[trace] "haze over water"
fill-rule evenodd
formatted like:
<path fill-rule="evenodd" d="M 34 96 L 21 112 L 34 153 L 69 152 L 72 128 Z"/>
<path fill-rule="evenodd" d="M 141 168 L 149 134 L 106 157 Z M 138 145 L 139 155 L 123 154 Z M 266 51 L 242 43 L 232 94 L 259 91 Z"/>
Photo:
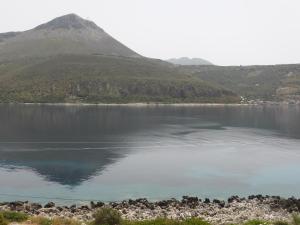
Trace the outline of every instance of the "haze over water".
<path fill-rule="evenodd" d="M 92 200 L 112 201 L 133 198 L 146 197 L 152 200 L 165 199 L 173 197 L 179 198 L 184 195 L 225 199 L 232 195 L 247 196 L 251 194 L 263 194 L 300 197 L 300 178 L 300 110 L 300 106 L 195 106 L 191 107 L 169 106 L 150 106 L 140 107 L 118 106 L 8 105 L 2 104 L 0 110 L 0 201 L 27 200 L 38 202 L 46 202 L 50 200 L 63 203 L 71 203 Z"/>

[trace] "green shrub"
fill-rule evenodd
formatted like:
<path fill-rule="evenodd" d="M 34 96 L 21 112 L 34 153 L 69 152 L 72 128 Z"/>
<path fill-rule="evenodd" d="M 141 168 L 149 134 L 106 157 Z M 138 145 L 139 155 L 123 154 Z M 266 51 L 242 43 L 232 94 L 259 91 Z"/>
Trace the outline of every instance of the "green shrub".
<path fill-rule="evenodd" d="M 276 221 L 272 224 L 275 225 L 289 225 L 289 223 L 285 221 Z"/>
<path fill-rule="evenodd" d="M 7 225 L 8 224 L 4 217 L 2 213 L 0 213 L 0 225 Z"/>
<path fill-rule="evenodd" d="M 254 220 L 250 220 L 244 223 L 244 225 L 268 225 L 269 223 L 269 222 L 261 220 L 255 219 Z"/>
<path fill-rule="evenodd" d="M 11 211 L 3 211 L 2 214 L 5 220 L 7 220 L 9 222 L 22 222 L 28 219 L 28 215 L 24 213 L 17 212 Z"/>
<path fill-rule="evenodd" d="M 109 208 L 103 208 L 99 210 L 94 214 L 94 225 L 120 225 L 121 223 L 121 216 L 119 212 L 113 209 Z"/>
<path fill-rule="evenodd" d="M 292 216 L 292 224 L 295 225 L 300 225 L 300 215 L 294 214 Z"/>

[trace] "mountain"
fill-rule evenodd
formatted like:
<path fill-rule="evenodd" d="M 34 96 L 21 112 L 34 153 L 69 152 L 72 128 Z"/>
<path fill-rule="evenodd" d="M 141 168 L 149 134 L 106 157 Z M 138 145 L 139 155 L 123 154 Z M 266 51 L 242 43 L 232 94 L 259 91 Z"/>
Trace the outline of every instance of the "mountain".
<path fill-rule="evenodd" d="M 168 59 L 167 61 L 174 64 L 179 65 L 213 65 L 212 63 L 206 60 L 199 58 L 193 58 L 183 57 L 181 58 L 176 58 Z"/>
<path fill-rule="evenodd" d="M 9 32 L 7 33 L 0 33 L 0 43 L 3 42 L 8 39 L 14 37 L 20 33 L 22 32 Z"/>
<path fill-rule="evenodd" d="M 12 32 L 4 34 L 0 34 L 0 60 L 7 60 L 28 57 L 39 57 L 52 56 L 60 54 L 78 54 L 113 55 L 129 57 L 141 57 L 141 56 L 116 40 L 91 21 L 85 20 L 74 14 L 70 14 L 55 19 L 47 23 L 40 25 L 33 29 L 23 32 Z"/>
<path fill-rule="evenodd" d="M 243 96 L 250 100 L 255 99 L 278 101 L 291 100 L 296 101 L 300 101 L 300 64 L 292 64 L 288 65 L 277 65 L 255 66 L 183 66 L 180 68 L 182 72 L 189 75 L 206 81 L 212 83 L 217 84 L 235 92 L 242 96 Z"/>
<path fill-rule="evenodd" d="M 73 55 L 57 55 L 56 57 L 20 60 L 19 61 L 0 64 L 0 102 L 77 102 L 100 103 L 155 102 L 236 102 L 240 99 L 233 92 L 201 80 L 197 78 L 190 77 L 179 72 L 177 68 L 162 61 L 144 58 L 117 57 L 113 56 Z"/>
<path fill-rule="evenodd" d="M 74 102 L 107 103 L 150 102 L 238 102 L 239 98 L 235 93 L 218 85 L 211 84 L 200 79 L 181 72 L 175 65 L 160 60 L 143 57 L 116 40 L 91 21 L 85 20 L 74 14 L 70 14 L 58 18 L 27 31 L 21 32 L 12 32 L 0 34 L 0 102 Z"/>

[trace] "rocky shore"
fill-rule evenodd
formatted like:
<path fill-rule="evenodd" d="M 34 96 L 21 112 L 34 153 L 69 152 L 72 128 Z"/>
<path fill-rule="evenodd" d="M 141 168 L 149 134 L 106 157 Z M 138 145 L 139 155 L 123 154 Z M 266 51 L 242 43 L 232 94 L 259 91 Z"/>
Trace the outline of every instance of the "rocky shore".
<path fill-rule="evenodd" d="M 23 212 L 33 216 L 41 216 L 50 218 L 57 217 L 75 218 L 81 221 L 88 221 L 92 220 L 93 213 L 98 209 L 102 207 L 110 207 L 119 211 L 124 219 L 135 220 L 153 219 L 160 217 L 165 217 L 175 219 L 184 219 L 192 217 L 200 217 L 214 224 L 225 224 L 240 223 L 246 220 L 259 219 L 272 221 L 281 220 L 289 221 L 291 217 L 291 213 L 300 213 L 300 199 L 292 198 L 285 199 L 277 196 L 267 196 L 257 195 L 246 198 L 241 198 L 237 196 L 232 196 L 226 201 L 206 199 L 202 200 L 196 197 L 184 196 L 181 201 L 175 199 L 153 202 L 144 199 L 128 200 L 120 202 L 102 203 L 104 202 L 92 202 L 88 205 L 57 206 L 52 202 L 42 205 L 37 203 L 23 202 L 20 201 L 0 203 L 0 210 L 9 210 Z"/>

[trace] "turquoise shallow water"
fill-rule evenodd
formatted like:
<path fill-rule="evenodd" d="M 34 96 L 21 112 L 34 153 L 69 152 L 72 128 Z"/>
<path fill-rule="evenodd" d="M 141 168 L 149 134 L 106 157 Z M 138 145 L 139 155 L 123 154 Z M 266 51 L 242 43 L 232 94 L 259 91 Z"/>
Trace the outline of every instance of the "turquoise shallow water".
<path fill-rule="evenodd" d="M 195 195 L 201 197 L 220 198 L 224 199 L 231 195 L 246 196 L 252 194 L 263 194 L 300 197 L 300 162 L 300 108 L 296 106 L 226 106 L 203 106 L 193 107 L 163 106 L 157 107 L 75 106 L 0 105 L 0 201 L 25 200 L 44 202 L 51 200 L 64 204 L 93 200 L 116 201 L 131 198 L 147 197 L 152 200 L 164 199 L 174 197 L 179 198 L 183 195 Z"/>

